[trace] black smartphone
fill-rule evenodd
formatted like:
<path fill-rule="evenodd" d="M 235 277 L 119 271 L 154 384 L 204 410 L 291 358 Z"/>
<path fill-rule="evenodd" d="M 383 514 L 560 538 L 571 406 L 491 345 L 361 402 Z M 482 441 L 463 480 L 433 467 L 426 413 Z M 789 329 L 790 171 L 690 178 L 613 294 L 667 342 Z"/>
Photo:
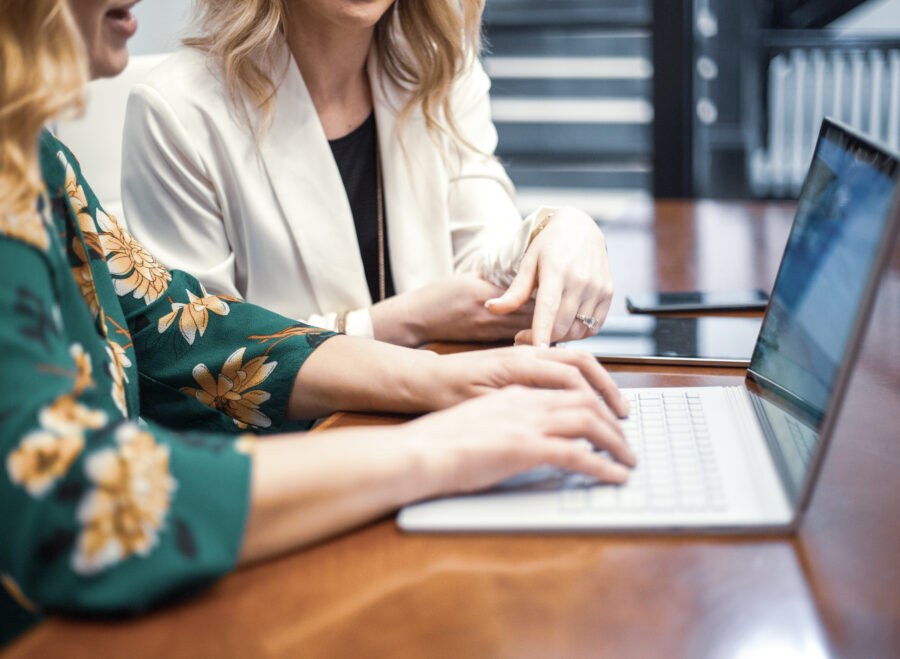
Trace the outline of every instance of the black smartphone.
<path fill-rule="evenodd" d="M 753 290 L 709 291 L 659 292 L 630 295 L 626 297 L 626 306 L 631 313 L 697 312 L 722 311 L 750 311 L 765 310 L 769 297 L 765 291 L 758 289 Z"/>

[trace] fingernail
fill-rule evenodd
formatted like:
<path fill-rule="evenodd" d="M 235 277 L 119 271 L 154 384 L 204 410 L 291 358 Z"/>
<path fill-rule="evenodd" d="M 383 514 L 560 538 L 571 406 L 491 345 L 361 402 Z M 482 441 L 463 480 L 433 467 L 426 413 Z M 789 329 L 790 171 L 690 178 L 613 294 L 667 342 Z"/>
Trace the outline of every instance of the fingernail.
<path fill-rule="evenodd" d="M 487 309 L 491 307 L 499 301 L 499 298 L 493 298 L 485 301 L 484 305 Z"/>
<path fill-rule="evenodd" d="M 624 395 L 620 394 L 620 402 L 621 406 L 624 411 L 623 416 L 627 417 L 630 411 L 630 404 L 628 400 Z"/>
<path fill-rule="evenodd" d="M 623 481 L 627 480 L 631 472 L 626 468 L 617 464 L 613 464 L 611 470 L 614 477 Z"/>
<path fill-rule="evenodd" d="M 626 454 L 626 461 L 629 467 L 633 468 L 637 463 L 637 459 L 635 454 L 629 449 L 627 449 Z"/>
<path fill-rule="evenodd" d="M 549 348 L 549 343 L 545 342 L 540 342 L 538 345 L 539 348 Z"/>

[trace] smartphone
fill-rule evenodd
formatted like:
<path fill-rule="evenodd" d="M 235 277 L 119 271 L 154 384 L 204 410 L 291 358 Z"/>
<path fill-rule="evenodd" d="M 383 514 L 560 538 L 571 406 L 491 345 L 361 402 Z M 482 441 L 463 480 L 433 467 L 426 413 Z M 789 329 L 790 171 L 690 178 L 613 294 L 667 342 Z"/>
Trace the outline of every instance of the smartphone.
<path fill-rule="evenodd" d="M 720 311 L 754 311 L 765 310 L 769 296 L 765 291 L 758 289 L 753 290 L 664 292 L 637 294 L 626 297 L 626 306 L 631 313 L 697 312 Z"/>

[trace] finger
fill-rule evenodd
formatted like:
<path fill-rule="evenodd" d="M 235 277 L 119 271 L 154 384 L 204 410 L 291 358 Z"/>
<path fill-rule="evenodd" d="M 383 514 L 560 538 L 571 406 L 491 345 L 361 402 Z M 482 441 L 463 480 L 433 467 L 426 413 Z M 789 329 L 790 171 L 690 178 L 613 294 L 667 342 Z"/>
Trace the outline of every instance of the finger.
<path fill-rule="evenodd" d="M 557 338 L 554 338 L 554 342 L 562 342 L 582 339 L 589 335 L 591 332 L 583 321 L 573 316 L 566 332 Z"/>
<path fill-rule="evenodd" d="M 581 294 L 566 287 L 562 294 L 557 307 L 551 335 L 551 341 L 558 341 L 570 338 L 583 338 L 583 332 L 578 326 L 584 327 L 582 322 L 574 317 L 583 303 Z"/>
<path fill-rule="evenodd" d="M 546 429 L 545 434 L 572 438 L 581 437 L 587 439 L 596 449 L 605 450 L 617 461 L 630 467 L 636 466 L 636 458 L 628 444 L 617 420 L 609 413 L 602 415 L 590 406 L 560 408 L 547 414 L 541 420 L 541 427 Z"/>
<path fill-rule="evenodd" d="M 567 395 L 552 404 L 555 406 L 549 409 L 562 410 L 566 413 L 570 413 L 574 410 L 584 410 L 598 418 L 614 433 L 617 439 L 624 441 L 625 437 L 621 424 L 606 403 L 592 391 L 585 393 L 581 391 L 575 392 L 559 392 Z"/>
<path fill-rule="evenodd" d="M 517 273 L 509 287 L 501 296 L 486 300 L 485 307 L 491 312 L 497 314 L 505 314 L 515 310 L 530 300 L 532 292 L 536 284 L 536 259 L 526 256 L 521 262 Z"/>
<path fill-rule="evenodd" d="M 530 328 L 519 331 L 514 338 L 514 345 L 519 346 L 532 346 L 532 330 Z"/>
<path fill-rule="evenodd" d="M 627 480 L 630 472 L 626 467 L 616 464 L 592 451 L 588 450 L 582 445 L 563 438 L 553 437 L 548 437 L 541 444 L 541 455 L 539 459 L 544 463 L 563 469 L 585 474 L 604 482 L 623 483 Z"/>
<path fill-rule="evenodd" d="M 532 325 L 532 337 L 534 345 L 542 347 L 549 346 L 553 328 L 563 293 L 563 279 L 557 275 L 546 274 L 542 272 L 541 281 L 536 294 L 534 319 Z"/>
<path fill-rule="evenodd" d="M 524 413 L 534 413 L 538 415 L 530 424 L 542 427 L 554 434 L 561 434 L 564 430 L 568 432 L 570 437 L 587 437 L 599 447 L 610 450 L 609 441 L 614 445 L 617 457 L 621 456 L 624 461 L 633 462 L 634 457 L 627 448 L 624 432 L 618 420 L 609 408 L 596 394 L 591 387 L 551 391 L 541 390 L 524 390 L 532 397 L 528 402 L 523 401 L 520 406 Z M 547 426 L 546 419 L 553 417 L 553 421 Z"/>
<path fill-rule="evenodd" d="M 596 398 L 596 394 L 591 384 L 577 368 L 565 363 L 533 359 L 517 361 L 510 376 L 514 383 L 540 389 L 578 391 L 586 393 Z"/>
<path fill-rule="evenodd" d="M 538 355 L 542 359 L 559 362 L 573 366 L 579 370 L 582 375 L 595 391 L 599 393 L 610 407 L 620 418 L 628 415 L 629 409 L 628 403 L 607 371 L 590 353 L 581 350 L 555 349 L 542 350 Z"/>

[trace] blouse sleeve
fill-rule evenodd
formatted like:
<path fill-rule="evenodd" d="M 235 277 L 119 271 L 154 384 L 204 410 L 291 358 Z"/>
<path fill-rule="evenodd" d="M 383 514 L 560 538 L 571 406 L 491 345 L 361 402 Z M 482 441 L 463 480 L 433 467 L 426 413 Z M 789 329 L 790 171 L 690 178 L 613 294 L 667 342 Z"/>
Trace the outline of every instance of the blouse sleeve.
<path fill-rule="evenodd" d="M 206 585 L 235 565 L 249 507 L 250 439 L 206 433 L 174 433 L 153 422 L 124 419 L 110 394 L 111 377 L 91 347 L 91 335 L 78 332 L 91 319 L 75 287 L 69 272 L 53 270 L 46 254 L 17 240 L 0 236 L 0 347 L 6 374 L 0 381 L 0 579 L 8 592 L 24 606 L 44 612 L 131 614 Z M 69 305 L 73 294 L 81 309 Z"/>
<path fill-rule="evenodd" d="M 336 333 L 295 321 L 232 296 L 209 294 L 196 278 L 179 270 L 169 271 L 127 231 L 116 218 L 104 213 L 73 156 L 60 144 L 67 165 L 73 172 L 79 195 L 79 217 L 94 217 L 94 222 L 80 221 L 88 244 L 95 245 L 105 259 L 136 359 L 140 383 L 140 405 L 143 417 L 160 421 L 169 427 L 234 432 L 248 428 L 260 432 L 284 430 L 288 402 L 299 368 L 315 348 Z M 89 235 L 95 227 L 96 237 Z"/>

